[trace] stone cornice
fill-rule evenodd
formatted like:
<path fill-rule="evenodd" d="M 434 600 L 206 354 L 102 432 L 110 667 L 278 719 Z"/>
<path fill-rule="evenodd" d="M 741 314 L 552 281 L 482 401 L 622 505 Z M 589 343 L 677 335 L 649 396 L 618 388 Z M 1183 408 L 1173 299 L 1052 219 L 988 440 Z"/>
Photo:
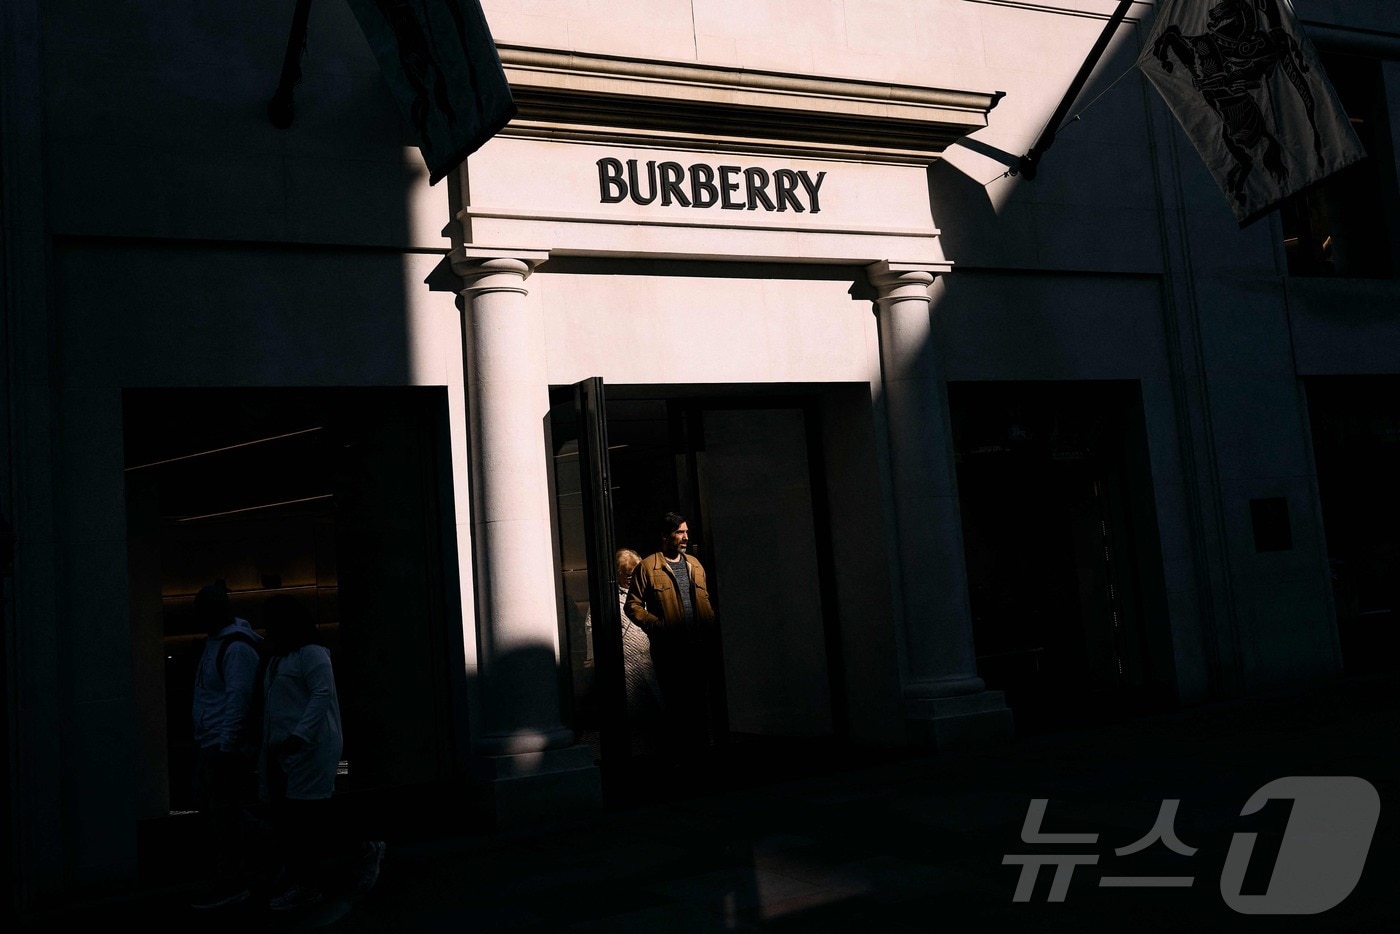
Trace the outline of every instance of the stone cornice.
<path fill-rule="evenodd" d="M 1003 94 L 943 89 L 648 60 L 502 45 L 498 49 L 520 112 L 501 135 L 590 141 L 628 145 L 744 152 L 768 152 L 821 158 L 929 162 L 956 140 L 981 127 Z"/>

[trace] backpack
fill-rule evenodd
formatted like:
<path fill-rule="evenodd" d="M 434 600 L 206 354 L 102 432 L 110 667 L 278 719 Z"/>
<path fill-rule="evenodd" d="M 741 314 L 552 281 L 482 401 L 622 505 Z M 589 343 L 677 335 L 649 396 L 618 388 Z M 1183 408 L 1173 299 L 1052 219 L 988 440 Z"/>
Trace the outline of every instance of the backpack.
<path fill-rule="evenodd" d="M 262 743 L 263 721 L 265 710 L 265 676 L 270 656 L 266 649 L 264 641 L 251 638 L 247 633 L 235 631 L 222 638 L 216 657 L 216 668 L 221 681 L 225 680 L 224 667 L 225 654 L 232 643 L 238 642 L 252 647 L 259 657 L 244 721 L 244 732 L 240 739 L 243 746 L 250 750 L 257 750 Z"/>

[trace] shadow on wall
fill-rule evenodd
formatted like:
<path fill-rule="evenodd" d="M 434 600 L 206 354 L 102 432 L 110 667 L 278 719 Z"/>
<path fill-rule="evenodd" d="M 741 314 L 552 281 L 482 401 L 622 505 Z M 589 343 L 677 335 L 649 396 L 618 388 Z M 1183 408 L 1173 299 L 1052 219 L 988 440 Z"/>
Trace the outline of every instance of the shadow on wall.
<path fill-rule="evenodd" d="M 929 350 L 937 356 L 943 380 L 960 378 L 964 363 L 958 357 L 969 353 L 990 378 L 1057 374 L 1065 369 L 1057 354 L 1057 334 L 1044 314 L 1067 301 L 1055 282 L 1035 281 L 1017 275 L 1015 270 L 1034 269 L 1037 263 L 1033 231 L 1024 214 L 1000 215 L 988 189 L 993 185 L 1022 185 L 1021 179 L 996 177 L 985 185 L 943 158 L 928 168 L 930 204 L 945 256 L 954 264 L 951 272 L 935 281 L 932 330 L 935 345 Z M 981 154 L 1006 167 L 1016 164 L 1017 157 L 967 138 L 957 145 Z M 976 287 L 964 290 L 970 276 L 977 276 Z M 995 349 L 983 346 L 988 336 L 995 337 Z M 994 277 L 987 273 L 988 268 L 1004 270 Z"/>
<path fill-rule="evenodd" d="M 1029 255 L 1024 239 L 1031 231 L 1014 232 L 1000 215 L 992 199 L 993 186 L 1020 186 L 1022 180 L 995 174 L 997 165 L 1010 169 L 1018 158 L 972 138 L 965 138 L 949 149 L 956 159 L 960 154 L 955 150 L 962 149 L 984 156 L 993 162 L 983 170 L 994 177 L 984 183 L 974 178 L 948 158 L 947 154 L 928 167 L 927 174 L 931 213 L 939 229 L 944 255 L 953 261 L 955 272 L 959 264 L 1024 266 Z"/>

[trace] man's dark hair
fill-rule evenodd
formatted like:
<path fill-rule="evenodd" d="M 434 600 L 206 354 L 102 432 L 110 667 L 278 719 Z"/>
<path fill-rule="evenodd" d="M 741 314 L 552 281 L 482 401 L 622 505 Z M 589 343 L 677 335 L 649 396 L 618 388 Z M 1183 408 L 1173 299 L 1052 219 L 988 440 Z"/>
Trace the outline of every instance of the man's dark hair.
<path fill-rule="evenodd" d="M 227 588 L 222 579 L 201 588 L 194 599 L 194 614 L 201 628 L 213 636 L 232 622 L 234 618 Z"/>
<path fill-rule="evenodd" d="M 661 519 L 661 528 L 660 533 L 663 538 L 668 536 L 679 528 L 683 524 L 687 523 L 685 517 L 675 512 L 669 512 Z"/>
<path fill-rule="evenodd" d="M 271 654 L 283 656 L 304 646 L 318 642 L 318 635 L 313 616 L 305 604 L 288 594 L 277 594 L 266 600 L 263 609 L 263 619 Z"/>

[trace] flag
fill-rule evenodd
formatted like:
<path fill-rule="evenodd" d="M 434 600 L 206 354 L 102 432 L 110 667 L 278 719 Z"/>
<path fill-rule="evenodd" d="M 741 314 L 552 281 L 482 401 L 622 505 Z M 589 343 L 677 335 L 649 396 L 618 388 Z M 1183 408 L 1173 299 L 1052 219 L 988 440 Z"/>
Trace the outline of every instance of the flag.
<path fill-rule="evenodd" d="M 430 184 L 435 184 L 504 127 L 518 113 L 479 0 L 348 0 L 399 106 L 414 130 L 429 173 Z"/>
<path fill-rule="evenodd" d="M 1262 216 L 1287 197 L 1364 157 L 1365 152 L 1288 0 L 1159 0 L 1157 16 L 1137 65 L 1160 92 L 1228 199 L 1241 228 Z"/>

